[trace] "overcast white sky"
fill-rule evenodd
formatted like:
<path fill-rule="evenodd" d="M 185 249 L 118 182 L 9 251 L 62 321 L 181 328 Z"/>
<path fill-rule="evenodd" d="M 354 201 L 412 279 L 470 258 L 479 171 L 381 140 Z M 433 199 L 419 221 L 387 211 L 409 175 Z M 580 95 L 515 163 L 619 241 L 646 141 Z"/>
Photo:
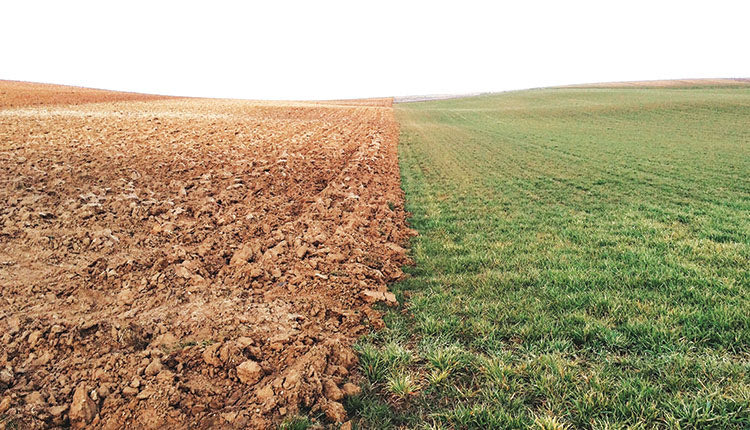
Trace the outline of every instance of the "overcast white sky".
<path fill-rule="evenodd" d="M 173 95 L 271 99 L 321 99 L 378 96 L 495 91 L 555 85 L 606 81 L 712 77 L 750 77 L 750 1 L 555 1 L 476 2 L 467 0 L 444 3 L 436 1 L 274 1 L 252 2 L 206 1 L 56 1 L 6 0 L 0 7 L 0 79 L 24 80 Z"/>

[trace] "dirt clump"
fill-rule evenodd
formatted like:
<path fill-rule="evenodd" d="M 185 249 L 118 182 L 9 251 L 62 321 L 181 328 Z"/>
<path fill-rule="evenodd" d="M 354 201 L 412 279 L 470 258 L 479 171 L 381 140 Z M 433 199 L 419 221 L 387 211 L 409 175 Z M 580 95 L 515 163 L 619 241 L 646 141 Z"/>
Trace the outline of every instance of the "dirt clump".
<path fill-rule="evenodd" d="M 394 302 L 386 285 L 402 276 L 401 267 L 408 262 L 403 246 L 412 232 L 406 227 L 396 154 L 397 126 L 389 103 L 285 103 L 226 100 L 177 99 L 60 105 L 54 99 L 47 106 L 0 109 L 0 235 L 0 413 L 23 428 L 76 427 L 99 428 L 269 428 L 303 408 L 324 415 L 332 423 L 347 420 L 342 398 L 359 392 L 349 381 L 357 361 L 350 345 L 363 334 L 382 323 L 372 301 Z"/>
<path fill-rule="evenodd" d="M 97 407 L 93 400 L 89 396 L 86 384 L 85 382 L 81 382 L 76 389 L 73 395 L 72 401 L 69 408 L 69 417 L 72 428 L 84 428 L 93 421 L 97 413 Z"/>

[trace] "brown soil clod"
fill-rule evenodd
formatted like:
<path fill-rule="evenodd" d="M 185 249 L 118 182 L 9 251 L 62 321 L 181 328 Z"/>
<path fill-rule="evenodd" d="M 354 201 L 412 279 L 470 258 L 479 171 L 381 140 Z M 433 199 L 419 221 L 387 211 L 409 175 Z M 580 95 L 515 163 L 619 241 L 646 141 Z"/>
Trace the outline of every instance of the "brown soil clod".
<path fill-rule="evenodd" d="M 389 100 L 289 103 L 191 99 L 116 98 L 117 92 L 95 100 L 82 96 L 80 105 L 70 93 L 35 98 L 25 85 L 0 81 L 0 200 L 0 326 L 0 408 L 24 429 L 63 426 L 102 428 L 269 428 L 303 407 L 326 416 L 331 423 L 347 420 L 342 398 L 359 392 L 348 380 L 357 363 L 351 345 L 359 336 L 382 324 L 372 302 L 396 302 L 386 285 L 402 276 L 400 266 L 409 263 L 403 246 L 412 233 L 406 226 L 396 153 L 397 127 Z"/>

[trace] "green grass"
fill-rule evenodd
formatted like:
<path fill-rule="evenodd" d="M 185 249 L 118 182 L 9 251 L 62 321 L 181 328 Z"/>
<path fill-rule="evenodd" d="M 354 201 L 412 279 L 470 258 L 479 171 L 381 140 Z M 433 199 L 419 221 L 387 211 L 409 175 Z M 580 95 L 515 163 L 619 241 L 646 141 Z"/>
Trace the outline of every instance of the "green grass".
<path fill-rule="evenodd" d="M 407 270 L 412 277 L 392 287 L 405 308 L 386 312 L 387 329 L 369 335 L 358 344 L 365 382 L 362 395 L 346 403 L 363 428 L 750 428 L 750 89 L 700 88 L 692 89 L 548 89 L 396 106 L 401 128 L 400 155 L 402 180 L 413 227 L 420 232 L 411 245 L 416 265 Z"/>
<path fill-rule="evenodd" d="M 310 429 L 313 425 L 312 421 L 308 417 L 304 416 L 295 416 L 288 418 L 281 423 L 278 430 L 305 430 Z"/>

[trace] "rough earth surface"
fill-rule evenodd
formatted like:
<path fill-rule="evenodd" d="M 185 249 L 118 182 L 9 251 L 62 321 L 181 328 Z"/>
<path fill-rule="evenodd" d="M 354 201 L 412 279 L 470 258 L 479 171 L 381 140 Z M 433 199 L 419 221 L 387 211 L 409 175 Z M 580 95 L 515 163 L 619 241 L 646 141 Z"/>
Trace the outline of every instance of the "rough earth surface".
<path fill-rule="evenodd" d="M 335 103 L 285 103 L 227 100 L 130 98 L 133 94 L 111 93 L 102 99 L 76 98 L 63 90 L 63 96 L 30 94 L 26 84 L 3 82 L 0 86 L 0 276 L 0 425 L 28 428 L 269 428 L 302 408 L 323 413 L 329 425 L 347 419 L 341 397 L 357 391 L 349 382 L 357 360 L 350 346 L 360 335 L 383 324 L 373 302 L 393 302 L 386 283 L 399 279 L 407 259 L 403 246 L 411 232 L 406 226 L 396 153 L 397 127 L 389 100 Z"/>

